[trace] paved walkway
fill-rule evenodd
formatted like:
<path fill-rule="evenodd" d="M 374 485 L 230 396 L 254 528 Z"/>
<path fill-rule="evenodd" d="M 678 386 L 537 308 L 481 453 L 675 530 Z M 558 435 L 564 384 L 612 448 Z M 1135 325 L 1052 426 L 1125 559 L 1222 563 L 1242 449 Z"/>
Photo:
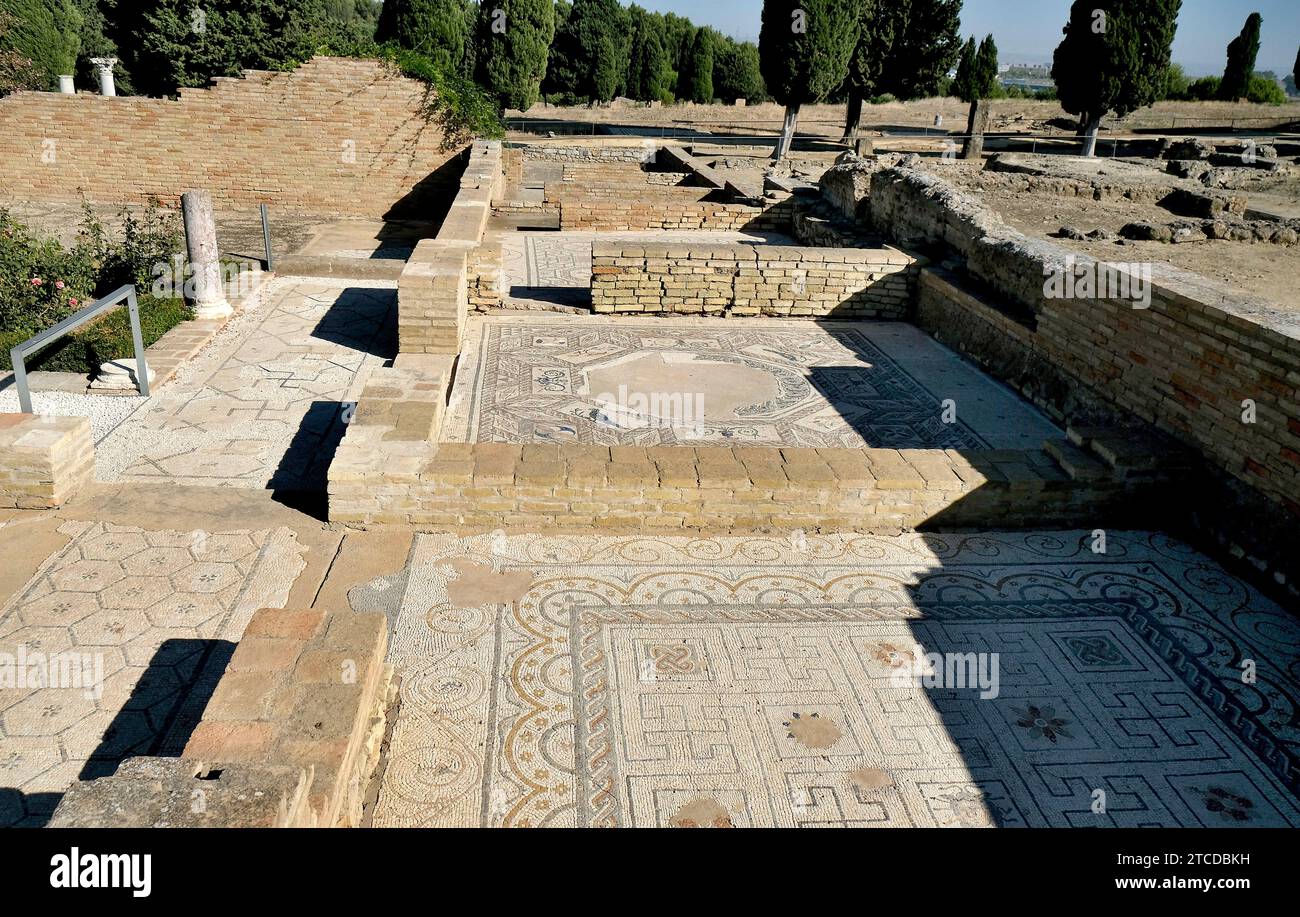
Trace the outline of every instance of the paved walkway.
<path fill-rule="evenodd" d="M 396 350 L 396 296 L 392 285 L 383 282 L 281 278 L 273 280 L 251 310 L 239 316 L 190 364 L 179 370 L 176 378 L 101 443 L 97 451 L 98 477 L 104 481 L 159 482 L 294 490 L 323 489 L 329 462 L 345 427 L 345 409 L 357 400 L 369 369 L 393 357 Z"/>

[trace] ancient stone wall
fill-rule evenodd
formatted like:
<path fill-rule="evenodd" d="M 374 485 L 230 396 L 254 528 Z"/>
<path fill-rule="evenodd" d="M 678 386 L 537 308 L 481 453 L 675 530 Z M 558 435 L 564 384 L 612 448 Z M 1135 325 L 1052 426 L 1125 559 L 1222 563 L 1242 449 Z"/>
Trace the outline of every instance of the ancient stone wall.
<path fill-rule="evenodd" d="M 1125 524 L 1146 516 L 1160 489 L 1149 456 L 1140 473 L 1112 467 L 1065 439 L 1051 444 L 1053 451 L 837 449 L 737 447 L 650 447 L 429 443 L 423 460 L 396 471 L 379 460 L 367 472 L 354 468 L 343 478 L 330 468 L 330 521 L 491 528 L 509 526 L 523 530 L 615 528 L 751 532 L 802 528 L 885 532 L 922 527 L 993 527 Z"/>
<path fill-rule="evenodd" d="M 168 201 L 189 188 L 207 188 L 220 208 L 251 209 L 263 202 L 287 210 L 376 217 L 395 207 L 408 213 L 455 189 L 455 175 L 443 175 L 456 150 L 443 150 L 443 132 L 420 115 L 425 86 L 393 74 L 377 61 L 318 57 L 291 72 L 247 71 L 243 78 L 220 78 L 208 89 L 181 89 L 179 100 L 22 92 L 0 99 L 0 197 L 29 200 L 88 200 L 111 204 L 139 204 L 152 195 Z"/>
<path fill-rule="evenodd" d="M 1114 298 L 1048 295 L 1046 279 L 1097 277 L 1096 260 L 1051 243 L 1031 240 L 1006 227 L 993 213 L 934 177 L 902 168 L 879 172 L 872 183 L 870 205 L 875 225 L 900 241 L 935 253 L 961 256 L 964 282 L 981 293 L 977 298 L 935 278 L 922 282 L 919 322 L 943 342 L 973 357 L 1059 418 L 1071 421 L 1094 416 L 1134 418 L 1172 435 L 1201 454 L 1211 467 L 1229 473 L 1233 498 L 1204 512 L 1217 517 L 1216 527 L 1236 527 L 1229 540 L 1261 565 L 1298 572 L 1294 548 L 1300 528 L 1300 317 L 1162 263 L 1120 269 L 1131 278 L 1149 270 L 1149 304 Z M 1248 524 L 1242 517 L 1241 506 L 1250 506 Z"/>
<path fill-rule="evenodd" d="M 94 445 L 89 420 L 85 418 L 26 414 L 0 414 L 0 509 L 46 509 L 60 506 L 93 479 L 95 466 Z"/>
<path fill-rule="evenodd" d="M 715 246 L 638 244 L 621 242 L 596 242 L 592 248 L 592 303 L 597 313 L 655 313 L 903 319 L 909 313 L 917 267 L 915 258 L 893 248 L 840 249 L 744 244 Z"/>

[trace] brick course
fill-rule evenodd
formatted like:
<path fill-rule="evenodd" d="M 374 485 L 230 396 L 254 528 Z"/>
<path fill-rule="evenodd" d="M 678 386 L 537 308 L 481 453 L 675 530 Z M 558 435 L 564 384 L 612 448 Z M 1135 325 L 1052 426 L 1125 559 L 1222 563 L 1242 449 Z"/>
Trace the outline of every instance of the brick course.
<path fill-rule="evenodd" d="M 207 188 L 221 208 L 252 209 L 262 202 L 288 210 L 379 217 L 398 202 L 411 211 L 454 187 L 435 178 L 457 151 L 442 149 L 442 131 L 422 118 L 425 85 L 393 74 L 381 62 L 318 57 L 291 72 L 247 71 L 243 78 L 219 78 L 207 89 L 181 89 L 179 100 L 22 92 L 0 99 L 0 195 L 13 199 L 93 201 L 136 205 L 152 195 L 167 200 L 190 188 Z M 42 161 L 52 151 L 54 162 Z"/>
<path fill-rule="evenodd" d="M 915 258 L 889 246 L 869 249 L 835 249 L 747 244 L 712 246 L 637 244 L 622 242 L 593 243 L 592 301 L 595 313 L 655 313 L 874 318 L 902 320 L 909 313 L 918 264 Z"/>

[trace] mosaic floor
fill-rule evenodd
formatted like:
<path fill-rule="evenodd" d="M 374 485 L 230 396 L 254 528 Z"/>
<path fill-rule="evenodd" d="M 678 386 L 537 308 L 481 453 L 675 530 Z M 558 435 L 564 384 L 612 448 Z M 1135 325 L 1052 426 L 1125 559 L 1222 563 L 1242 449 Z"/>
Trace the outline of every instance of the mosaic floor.
<path fill-rule="evenodd" d="M 557 305 L 589 309 L 592 272 L 591 245 L 593 241 L 648 240 L 658 243 L 679 242 L 708 246 L 742 242 L 766 242 L 770 244 L 793 244 L 789 237 L 776 233 L 725 232 L 719 231 L 656 231 L 613 233 L 578 231 L 547 232 L 511 232 L 502 235 L 502 264 L 506 279 L 509 304 L 514 308 L 530 308 Z"/>
<path fill-rule="evenodd" d="M 150 531 L 104 523 L 68 522 L 59 530 L 73 536 L 0 611 L 0 656 L 11 668 L 0 665 L 0 827 L 43 825 L 70 783 L 112 773 L 121 760 L 132 755 L 179 755 L 249 618 L 257 608 L 282 605 L 303 564 L 293 534 L 287 529 L 219 533 Z M 55 654 L 81 679 L 36 679 L 30 666 Z M 20 684 L 16 662 L 21 657 L 29 665 Z"/>
<path fill-rule="evenodd" d="M 1036 448 L 1061 432 L 1033 407 L 915 328 L 903 323 L 798 322 L 766 319 L 641 319 L 563 316 L 495 316 L 470 320 L 442 438 L 473 442 L 564 442 L 642 445 L 689 443 L 779 444 L 824 447 L 940 448 Z"/>
<path fill-rule="evenodd" d="M 1090 551 L 1090 532 L 1043 534 L 757 538 L 419 537 L 389 656 L 403 676 L 402 700 L 375 815 L 376 825 L 885 826 L 1215 826 L 1300 825 L 1295 789 L 1299 746 L 1300 623 L 1200 555 L 1162 535 L 1110 532 L 1105 555 Z M 993 691 L 898 676 L 922 653 L 974 654 L 997 665 Z M 1242 678 L 1246 660 L 1257 677 Z"/>
<path fill-rule="evenodd" d="M 100 480 L 300 489 L 322 489 L 330 459 L 343 431 L 343 406 L 356 401 L 369 369 L 394 355 L 396 347 L 396 297 L 391 285 L 286 278 L 273 281 L 257 307 L 235 318 L 195 360 L 181 369 L 175 378 L 97 448 L 97 469 Z"/>

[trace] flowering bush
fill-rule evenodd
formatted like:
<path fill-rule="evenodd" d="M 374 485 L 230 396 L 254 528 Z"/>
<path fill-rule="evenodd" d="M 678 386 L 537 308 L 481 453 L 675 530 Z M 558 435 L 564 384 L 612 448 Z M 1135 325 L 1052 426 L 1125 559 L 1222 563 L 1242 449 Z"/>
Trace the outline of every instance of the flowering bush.
<path fill-rule="evenodd" d="M 55 240 L 41 240 L 34 237 L 24 225 L 13 219 L 7 210 L 0 209 L 0 326 L 7 330 L 25 330 L 32 334 L 55 323 L 77 308 L 73 301 L 80 302 L 93 295 L 96 285 L 97 269 L 86 253 L 77 249 L 67 250 Z"/>

